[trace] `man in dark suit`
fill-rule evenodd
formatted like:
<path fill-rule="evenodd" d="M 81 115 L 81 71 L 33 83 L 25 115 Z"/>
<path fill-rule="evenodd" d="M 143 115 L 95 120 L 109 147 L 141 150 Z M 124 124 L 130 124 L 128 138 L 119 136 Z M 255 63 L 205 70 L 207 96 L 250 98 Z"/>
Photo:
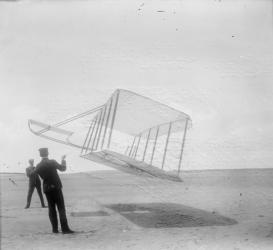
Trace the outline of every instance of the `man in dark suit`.
<path fill-rule="evenodd" d="M 63 234 L 75 233 L 69 228 L 68 224 L 66 214 L 64 199 L 62 191 L 62 184 L 59 176 L 56 170 L 65 171 L 66 169 L 66 165 L 65 156 L 63 156 L 61 164 L 57 163 L 57 161 L 48 159 L 48 148 L 39 148 L 40 154 L 42 159 L 40 163 L 38 163 L 35 169 L 31 174 L 38 174 L 43 180 L 43 190 L 46 196 L 48 204 L 49 212 L 49 218 L 52 225 L 52 233 L 58 233 L 58 220 L 57 216 L 56 205 L 58 209 L 62 232 Z"/>
<path fill-rule="evenodd" d="M 35 160 L 31 159 L 29 161 L 30 166 L 27 168 L 26 169 L 26 174 L 29 179 L 29 185 L 27 199 L 27 203 L 25 207 L 25 209 L 28 209 L 30 206 L 32 195 L 35 188 L 36 188 L 39 196 L 40 197 L 41 205 L 44 209 L 46 207 L 44 203 L 44 201 L 41 189 L 41 182 L 38 175 L 36 174 L 31 175 L 31 172 L 35 169 L 34 165 L 34 161 Z"/>

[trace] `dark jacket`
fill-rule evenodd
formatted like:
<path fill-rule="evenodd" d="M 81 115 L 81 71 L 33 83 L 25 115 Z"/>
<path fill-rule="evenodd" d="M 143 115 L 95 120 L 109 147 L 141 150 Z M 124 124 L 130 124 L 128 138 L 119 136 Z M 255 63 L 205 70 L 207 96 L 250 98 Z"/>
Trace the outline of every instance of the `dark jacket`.
<path fill-rule="evenodd" d="M 62 188 L 62 184 L 59 175 L 58 176 L 57 170 L 64 171 L 66 170 L 66 163 L 64 159 L 61 164 L 57 163 L 58 162 L 54 160 L 50 160 L 47 158 L 43 158 L 40 163 L 38 163 L 35 169 L 32 173 L 33 174 L 37 173 L 43 180 L 43 189 L 44 193 L 46 193 L 56 189 L 60 189 Z"/>
<path fill-rule="evenodd" d="M 41 185 L 41 183 L 39 177 L 37 173 L 32 174 L 32 173 L 35 169 L 35 167 L 33 166 L 28 166 L 30 167 L 26 168 L 26 174 L 28 178 L 29 176 L 29 185 L 33 186 L 40 185 Z"/>

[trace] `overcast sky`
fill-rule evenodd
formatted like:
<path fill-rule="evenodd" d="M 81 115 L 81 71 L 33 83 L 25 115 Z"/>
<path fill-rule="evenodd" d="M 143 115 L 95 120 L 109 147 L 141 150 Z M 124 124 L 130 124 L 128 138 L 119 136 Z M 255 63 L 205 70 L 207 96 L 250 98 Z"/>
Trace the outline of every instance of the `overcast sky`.
<path fill-rule="evenodd" d="M 2 171 L 23 171 L 29 157 L 39 159 L 37 149 L 42 146 L 49 146 L 52 157 L 59 159 L 62 153 L 69 153 L 72 170 L 93 168 L 97 164 L 78 159 L 78 151 L 37 138 L 28 131 L 27 119 L 31 118 L 47 122 L 55 122 L 104 103 L 116 88 L 125 88 L 150 97 L 187 113 L 192 117 L 193 127 L 189 133 L 186 147 L 184 169 L 272 167 L 273 157 L 272 151 L 273 143 L 273 63 L 272 0 L 177 1 L 139 1 L 133 0 L 95 1 L 34 1 L 0 2 L 0 166 Z"/>

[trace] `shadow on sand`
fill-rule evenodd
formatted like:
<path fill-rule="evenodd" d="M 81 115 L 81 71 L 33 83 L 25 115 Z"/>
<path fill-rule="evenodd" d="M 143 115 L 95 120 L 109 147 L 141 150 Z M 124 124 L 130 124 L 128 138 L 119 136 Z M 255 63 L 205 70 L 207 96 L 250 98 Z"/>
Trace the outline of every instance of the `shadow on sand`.
<path fill-rule="evenodd" d="M 72 211 L 71 216 L 76 217 L 89 217 L 96 216 L 94 217 L 101 216 L 109 216 L 109 214 L 107 212 L 103 211 L 95 211 L 93 212 L 73 212 Z"/>
<path fill-rule="evenodd" d="M 170 203 L 133 203 L 129 204 L 110 204 L 105 206 L 119 213 L 127 219 L 141 227 L 148 228 L 175 228 L 189 227 L 212 226 L 227 226 L 237 224 L 237 221 L 220 215 L 216 213 L 212 213 L 202 210 L 191 207 L 185 206 L 180 204 Z"/>

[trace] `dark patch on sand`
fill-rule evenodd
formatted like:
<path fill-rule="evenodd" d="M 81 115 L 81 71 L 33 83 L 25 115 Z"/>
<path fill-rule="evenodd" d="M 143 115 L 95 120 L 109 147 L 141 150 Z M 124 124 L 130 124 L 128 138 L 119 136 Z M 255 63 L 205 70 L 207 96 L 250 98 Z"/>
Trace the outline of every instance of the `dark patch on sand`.
<path fill-rule="evenodd" d="M 216 226 L 225 226 L 237 224 L 236 220 L 225 217 L 216 213 L 213 213 L 191 207 L 185 206 L 180 204 L 170 203 L 132 203 L 130 204 L 111 204 L 107 205 L 107 207 L 119 213 L 127 219 L 140 226 L 146 228 L 169 228 L 176 227 L 180 228 L 185 227 Z"/>
<path fill-rule="evenodd" d="M 76 217 L 85 217 L 100 216 L 109 216 L 109 214 L 107 212 L 103 211 L 94 211 L 92 212 L 73 212 L 72 211 L 71 216 Z"/>

